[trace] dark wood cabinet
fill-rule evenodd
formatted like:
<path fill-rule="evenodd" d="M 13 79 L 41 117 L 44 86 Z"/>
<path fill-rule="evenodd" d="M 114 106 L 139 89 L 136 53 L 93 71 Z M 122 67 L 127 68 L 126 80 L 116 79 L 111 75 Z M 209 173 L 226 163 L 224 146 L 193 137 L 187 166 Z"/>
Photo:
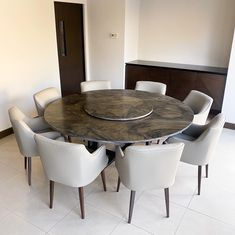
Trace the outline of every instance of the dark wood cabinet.
<path fill-rule="evenodd" d="M 167 90 L 166 94 L 175 98 L 182 100 L 186 97 L 191 90 L 197 90 L 202 92 L 210 96 L 214 99 L 212 107 L 212 113 L 216 113 L 221 112 L 224 93 L 226 79 L 227 73 L 227 68 L 213 67 L 203 66 L 189 65 L 170 63 L 157 62 L 136 60 L 126 64 L 126 68 L 125 85 L 127 89 L 134 89 L 136 82 L 140 80 L 147 81 L 155 81 L 165 83 L 167 86 Z"/>

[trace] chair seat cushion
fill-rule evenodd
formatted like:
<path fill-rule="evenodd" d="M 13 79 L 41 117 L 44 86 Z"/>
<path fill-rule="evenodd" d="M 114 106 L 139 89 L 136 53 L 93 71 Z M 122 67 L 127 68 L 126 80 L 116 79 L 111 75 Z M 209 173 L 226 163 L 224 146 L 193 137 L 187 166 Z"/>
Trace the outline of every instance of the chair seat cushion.
<path fill-rule="evenodd" d="M 182 139 L 188 141 L 193 141 L 197 139 L 192 136 L 180 133 L 181 134 L 178 134 L 174 136 L 173 137 L 173 138 Z"/>

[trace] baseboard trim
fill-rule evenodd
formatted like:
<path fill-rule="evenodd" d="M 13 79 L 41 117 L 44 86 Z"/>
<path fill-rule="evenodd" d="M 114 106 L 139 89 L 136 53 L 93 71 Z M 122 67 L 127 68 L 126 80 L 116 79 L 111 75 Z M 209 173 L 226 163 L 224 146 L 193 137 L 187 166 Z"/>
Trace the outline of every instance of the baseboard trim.
<path fill-rule="evenodd" d="M 11 128 L 9 128 L 0 132 L 0 139 L 12 134 L 13 134 L 13 129 Z"/>
<path fill-rule="evenodd" d="M 230 129 L 235 130 L 235 124 L 234 123 L 230 123 L 226 122 L 224 126 L 226 128 Z"/>

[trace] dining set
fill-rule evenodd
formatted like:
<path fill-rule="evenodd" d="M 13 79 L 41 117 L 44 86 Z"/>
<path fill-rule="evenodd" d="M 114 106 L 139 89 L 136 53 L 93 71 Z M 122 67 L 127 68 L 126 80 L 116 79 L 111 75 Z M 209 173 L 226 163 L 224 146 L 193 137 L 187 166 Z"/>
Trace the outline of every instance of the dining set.
<path fill-rule="evenodd" d="M 174 183 L 176 179 L 177 169 L 180 161 L 197 166 L 198 170 L 198 196 L 201 192 L 202 167 L 205 166 L 206 176 L 208 178 L 209 163 L 212 158 L 219 140 L 225 121 L 225 116 L 221 113 L 211 118 L 207 118 L 214 99 L 199 91 L 192 90 L 182 102 L 166 95 L 167 86 L 163 83 L 148 81 L 138 81 L 134 90 L 112 89 L 111 82 L 106 80 L 85 81 L 80 84 L 81 92 L 61 98 L 60 92 L 55 87 L 50 87 L 38 92 L 33 96 L 38 115 L 37 117 L 29 117 L 16 106 L 9 108 L 9 116 L 20 152 L 24 158 L 24 167 L 27 172 L 28 184 L 31 185 L 32 157 L 40 156 L 45 173 L 49 181 L 50 200 L 49 207 L 53 209 L 54 188 L 55 182 L 78 188 L 80 202 L 81 218 L 85 219 L 84 194 L 84 187 L 92 182 L 101 174 L 104 192 L 107 190 L 106 183 L 105 169 L 114 161 L 118 172 L 117 187 L 117 193 L 121 183 L 131 191 L 130 196 L 128 223 L 131 223 L 134 206 L 136 191 L 142 191 L 156 189 L 164 189 L 166 209 L 166 217 L 170 217 L 169 202 L 169 189 Z"/>

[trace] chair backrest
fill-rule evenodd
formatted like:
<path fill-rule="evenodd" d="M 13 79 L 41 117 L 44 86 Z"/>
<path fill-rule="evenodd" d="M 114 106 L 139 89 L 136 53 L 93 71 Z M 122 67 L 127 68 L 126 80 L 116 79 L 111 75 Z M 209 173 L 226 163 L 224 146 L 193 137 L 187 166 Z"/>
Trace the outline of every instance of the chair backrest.
<path fill-rule="evenodd" d="M 38 92 L 37 93 L 33 95 L 36 108 L 39 116 L 43 116 L 44 112 L 45 109 L 47 105 L 55 100 L 60 98 L 61 96 L 57 89 L 53 87 L 50 87 Z"/>
<path fill-rule="evenodd" d="M 198 138 L 187 145 L 186 143 L 182 156 L 181 161 L 196 165 L 205 165 L 209 163 L 210 159 L 214 153 L 215 150 L 219 140 L 225 122 L 225 118 L 223 114 L 218 114 L 206 125 L 203 128 L 204 130 Z"/>
<path fill-rule="evenodd" d="M 88 152 L 84 145 L 58 141 L 49 139 L 43 136 L 35 134 L 35 139 L 45 172 L 49 180 L 57 182 L 74 187 L 81 187 L 86 185 L 93 181 L 100 173 L 106 165 L 108 160 L 105 153 L 105 147 L 103 146 L 97 150 L 92 154 Z M 97 157 L 94 155 L 100 155 Z"/>
<path fill-rule="evenodd" d="M 12 124 L 13 119 L 14 120 L 22 120 L 27 119 L 27 117 L 20 109 L 15 106 L 12 107 L 8 110 L 9 118 Z"/>
<path fill-rule="evenodd" d="M 95 80 L 93 81 L 85 81 L 80 83 L 81 90 L 82 94 L 84 92 L 95 90 L 100 90 L 111 89 L 111 82 L 107 80 Z"/>
<path fill-rule="evenodd" d="M 142 190 L 147 190 L 159 188 L 167 188 L 173 185 L 179 161 L 183 150 L 184 144 L 180 143 L 175 144 L 160 145 L 138 146 L 133 146 L 127 147 L 123 154 L 120 148 L 117 149 L 116 156 L 116 166 L 118 170 L 122 183 L 128 188 L 135 191 Z"/>
<path fill-rule="evenodd" d="M 193 110 L 195 119 L 194 117 L 193 123 L 204 125 L 205 124 L 211 107 L 213 102 L 213 99 L 209 96 L 201 92 L 194 90 L 192 90 L 184 100 L 183 103 L 184 103 L 189 106 Z"/>
<path fill-rule="evenodd" d="M 153 93 L 156 93 L 164 95 L 166 94 L 166 88 L 167 88 L 166 84 L 158 82 L 146 81 L 137 81 L 136 83 L 135 90 L 145 91 Z"/>
<path fill-rule="evenodd" d="M 9 116 L 16 139 L 19 149 L 22 155 L 25 156 L 30 157 L 39 155 L 38 154 L 38 153 L 36 145 L 34 138 L 34 133 L 31 129 L 27 124 L 29 120 L 29 118 L 20 110 L 16 107 L 14 106 L 8 110 Z"/>

